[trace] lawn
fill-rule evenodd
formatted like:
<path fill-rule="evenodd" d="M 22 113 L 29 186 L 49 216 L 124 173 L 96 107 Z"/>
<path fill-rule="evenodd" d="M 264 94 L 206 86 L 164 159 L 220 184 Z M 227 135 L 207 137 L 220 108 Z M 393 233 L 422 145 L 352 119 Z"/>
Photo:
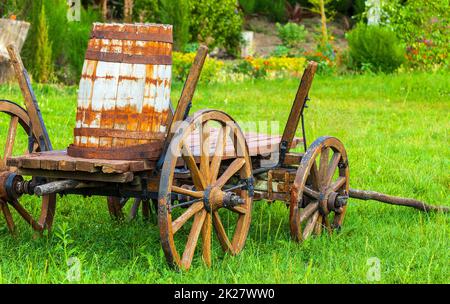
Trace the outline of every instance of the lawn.
<path fill-rule="evenodd" d="M 371 268 L 369 259 L 374 257 L 380 260 L 380 283 L 450 283 L 449 216 L 444 214 L 426 214 L 408 208 L 354 200 L 350 200 L 346 220 L 340 234 L 310 239 L 302 244 L 290 241 L 288 225 L 288 209 L 281 203 L 256 202 L 249 237 L 242 253 L 235 257 L 221 254 L 217 239 L 213 244 L 215 253 L 212 268 L 205 267 L 197 254 L 190 272 L 175 272 L 167 266 L 159 242 L 159 233 L 156 225 L 139 219 L 134 222 L 117 223 L 110 219 L 104 198 L 85 198 L 68 196 L 60 199 L 53 233 L 36 239 L 28 226 L 17 218 L 19 234 L 15 239 L 8 234 L 3 217 L 0 218 L 0 283 L 50 283 L 67 282 L 68 258 L 77 257 L 81 262 L 81 283 L 104 283 L 371 283 L 367 275 Z M 450 74 L 420 74 L 315 77 L 306 116 L 307 139 L 309 143 L 320 135 L 333 135 L 343 140 L 349 156 L 351 184 L 352 188 L 369 189 L 423 200 L 433 204 L 450 205 L 450 150 L 449 146 L 450 112 Z M 288 115 L 299 81 L 294 79 L 201 85 L 196 94 L 192 111 L 204 108 L 223 109 L 241 123 L 252 121 L 274 121 L 280 123 L 280 133 Z M 72 142 L 72 129 L 75 123 L 76 87 L 38 86 L 36 94 L 55 149 L 63 149 Z M 22 99 L 17 86 L 0 86 L 0 98 L 18 101 Z M 35 198 L 23 197 L 24 204 L 31 209 L 39 204 Z M 7 120 L 4 115 L 0 119 L 0 138 L 4 138 Z M 173 100 L 179 96 L 182 84 L 174 84 Z"/>

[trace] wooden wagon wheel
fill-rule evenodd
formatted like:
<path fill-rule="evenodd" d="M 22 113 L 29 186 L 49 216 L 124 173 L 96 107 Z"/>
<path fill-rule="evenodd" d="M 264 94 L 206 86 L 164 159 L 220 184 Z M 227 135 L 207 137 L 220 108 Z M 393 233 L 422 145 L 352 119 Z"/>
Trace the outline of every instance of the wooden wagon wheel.
<path fill-rule="evenodd" d="M 336 229 L 340 229 L 346 212 L 348 195 L 349 179 L 349 172 L 347 155 L 343 145 L 339 140 L 333 137 L 320 137 L 310 146 L 302 159 L 291 191 L 290 212 L 290 228 L 292 237 L 298 241 L 303 241 L 313 234 L 320 235 L 324 229 L 329 233 Z"/>
<path fill-rule="evenodd" d="M 222 112 L 210 110 L 206 110 L 198 113 L 192 118 L 187 119 L 179 128 L 168 149 L 162 170 L 159 192 L 158 218 L 162 245 L 166 258 L 170 265 L 184 269 L 189 269 L 198 243 L 200 238 L 202 243 L 201 251 L 204 262 L 209 266 L 211 265 L 211 248 L 213 227 L 222 249 L 232 255 L 238 254 L 243 248 L 247 237 L 251 219 L 252 199 L 252 188 L 253 184 L 251 163 L 245 138 L 242 132 L 230 116 Z M 177 178 L 177 171 L 182 159 L 190 175 L 190 179 Z M 196 141 L 194 133 L 198 136 Z M 218 124 L 218 128 L 213 127 Z"/>
<path fill-rule="evenodd" d="M 7 183 L 8 178 L 12 181 L 12 174 L 17 168 L 8 167 L 6 163 L 7 158 L 12 155 L 14 146 L 17 141 L 18 125 L 25 131 L 25 134 L 30 134 L 30 120 L 27 113 L 23 108 L 12 102 L 5 100 L 0 100 L 0 112 L 10 116 L 9 128 L 8 129 L 3 157 L 0 156 L 0 183 Z M 0 203 L 2 212 L 5 218 L 8 229 L 13 233 L 15 229 L 15 224 L 9 206 L 12 206 L 26 222 L 30 224 L 34 230 L 39 231 L 46 229 L 50 230 L 53 222 L 56 204 L 56 195 L 43 196 L 39 218 L 36 221 L 31 214 L 19 203 L 18 199 L 14 198 L 8 197 L 0 192 Z M 34 141 L 32 152 L 40 151 L 40 146 L 33 131 Z M 25 138 L 23 142 L 29 142 Z M 29 153 L 28 150 L 24 152 Z"/>

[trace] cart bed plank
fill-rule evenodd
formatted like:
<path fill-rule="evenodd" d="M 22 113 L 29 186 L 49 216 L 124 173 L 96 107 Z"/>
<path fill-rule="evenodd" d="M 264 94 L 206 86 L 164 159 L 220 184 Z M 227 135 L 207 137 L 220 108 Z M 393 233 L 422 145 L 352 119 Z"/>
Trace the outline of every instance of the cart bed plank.
<path fill-rule="evenodd" d="M 155 162 L 147 160 L 114 160 L 96 159 L 78 158 L 69 156 L 65 150 L 60 151 L 38 152 L 27 155 L 9 158 L 7 162 L 9 166 L 16 167 L 20 169 L 30 169 L 39 170 L 77 172 L 95 173 L 118 174 L 126 172 L 137 172 L 151 170 L 155 168 Z M 266 155 L 274 151 L 278 146 L 282 136 L 272 136 L 264 134 L 252 133 L 245 134 L 249 148 L 249 152 L 251 156 Z M 190 144 L 192 152 L 196 159 L 199 159 L 200 153 L 200 146 L 198 133 L 194 133 L 188 140 Z M 226 152 L 224 158 L 232 158 L 234 149 L 231 139 L 229 139 L 226 148 Z M 213 129 L 211 133 L 211 142 L 215 143 L 215 139 L 218 135 L 218 131 Z M 292 147 L 295 147 L 303 141 L 299 138 L 295 138 Z M 212 156 L 216 145 L 211 143 L 210 152 Z"/>

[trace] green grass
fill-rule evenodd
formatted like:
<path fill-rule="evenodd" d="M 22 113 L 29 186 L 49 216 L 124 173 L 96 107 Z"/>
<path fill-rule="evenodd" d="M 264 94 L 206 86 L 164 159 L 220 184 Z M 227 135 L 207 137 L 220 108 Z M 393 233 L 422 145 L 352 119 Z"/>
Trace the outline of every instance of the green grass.
<path fill-rule="evenodd" d="M 288 231 L 288 209 L 281 203 L 256 202 L 250 232 L 246 246 L 238 257 L 223 256 L 215 239 L 213 267 L 206 268 L 197 254 L 190 272 L 176 272 L 167 267 L 159 242 L 159 233 L 156 225 L 138 220 L 131 223 L 115 223 L 110 220 L 104 199 L 70 196 L 59 199 L 54 231 L 50 236 L 35 238 L 27 225 L 18 219 L 19 237 L 9 237 L 2 217 L 0 221 L 0 283 L 34 283 L 67 282 L 67 257 L 76 256 L 81 260 L 81 282 L 110 283 L 367 283 L 368 259 L 376 256 L 380 261 L 382 283 L 450 283 L 449 218 L 444 214 L 426 214 L 408 208 L 354 200 L 350 200 L 346 219 L 341 234 L 311 239 L 302 244 L 291 242 Z M 307 138 L 309 142 L 321 135 L 334 135 L 342 140 L 349 154 L 351 183 L 354 188 L 369 189 L 424 200 L 432 204 L 450 205 L 449 145 L 450 113 L 450 74 L 406 74 L 387 76 L 371 76 L 317 77 L 312 88 L 310 105 L 306 113 Z M 282 127 L 287 118 L 298 83 L 294 79 L 207 85 L 201 85 L 198 89 L 193 109 L 211 108 L 224 110 L 240 122 L 256 121 L 279 121 Z M 62 149 L 72 142 L 72 130 L 75 120 L 76 88 L 52 87 L 45 86 L 35 88 L 45 121 L 55 148 Z M 0 98 L 22 100 L 17 87 L 0 86 Z M 22 201 L 30 208 L 36 208 L 39 202 L 34 198 L 24 197 Z M 5 134 L 6 120 L 3 116 L 0 120 L 0 137 Z M 173 97 L 178 97 L 182 85 L 174 84 Z"/>

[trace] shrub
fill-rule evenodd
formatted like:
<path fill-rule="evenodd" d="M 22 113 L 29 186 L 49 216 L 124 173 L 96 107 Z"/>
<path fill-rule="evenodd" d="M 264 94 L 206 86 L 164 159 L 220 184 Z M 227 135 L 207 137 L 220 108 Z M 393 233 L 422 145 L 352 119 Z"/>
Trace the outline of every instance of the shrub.
<path fill-rule="evenodd" d="M 141 22 L 157 22 L 158 19 L 159 21 L 160 13 L 159 0 L 135 0 L 134 3 L 133 15 L 133 19 L 138 21 Z"/>
<path fill-rule="evenodd" d="M 364 65 L 365 69 L 369 66 L 372 67 L 374 72 L 384 72 L 389 73 L 394 71 L 405 61 L 405 56 L 404 47 L 393 31 L 385 27 L 373 26 L 368 26 L 360 23 L 357 27 L 347 34 L 347 36 L 349 47 L 349 53 L 352 63 L 357 69 L 361 69 Z"/>
<path fill-rule="evenodd" d="M 192 8 L 191 31 L 193 39 L 206 44 L 210 47 L 213 48 L 217 46 L 226 48 L 228 52 L 234 55 L 238 54 L 241 41 L 241 34 L 243 19 L 237 7 L 237 2 L 234 0 L 223 0 L 219 1 L 213 0 L 197 0 L 191 2 Z"/>
<path fill-rule="evenodd" d="M 174 80 L 176 80 L 184 82 L 188 74 L 194 60 L 196 53 L 187 53 L 173 52 L 172 63 L 173 74 Z M 210 82 L 214 81 L 217 77 L 219 72 L 224 65 L 222 61 L 212 58 L 208 57 L 206 60 L 202 70 L 200 81 L 205 82 Z"/>
<path fill-rule="evenodd" d="M 302 74 L 306 63 L 306 59 L 298 57 L 296 58 L 280 57 L 258 58 L 253 58 L 249 57 L 244 60 L 252 67 L 249 71 L 250 76 L 257 78 L 263 78 L 261 77 L 272 78 L 290 76 L 298 76 Z M 241 64 L 241 68 L 246 65 Z"/>
<path fill-rule="evenodd" d="M 317 46 L 316 51 L 308 52 L 304 54 L 308 60 L 314 61 L 318 63 L 317 73 L 321 75 L 328 75 L 332 74 L 336 71 L 337 61 L 337 52 L 331 43 L 326 43 L 324 46 L 321 41 Z"/>
<path fill-rule="evenodd" d="M 186 44 L 190 41 L 190 34 L 189 29 L 191 16 L 190 15 L 190 9 L 189 0 L 161 0 L 161 15 L 160 19 L 162 23 L 171 24 L 173 25 L 174 46 L 175 50 L 182 50 Z"/>
<path fill-rule="evenodd" d="M 276 26 L 278 33 L 279 38 L 282 40 L 284 46 L 291 48 L 301 48 L 302 43 L 304 43 L 308 32 L 303 25 L 299 25 L 295 23 L 290 23 L 290 22 L 284 25 L 281 25 L 277 22 Z"/>
<path fill-rule="evenodd" d="M 62 48 L 58 53 L 57 65 L 58 71 L 57 78 L 65 83 L 72 84 L 78 83 L 81 74 L 84 61 L 84 55 L 86 50 L 92 27 L 92 23 L 101 19 L 100 13 L 97 11 L 90 8 L 86 10 L 82 8 L 81 11 L 81 22 L 67 22 L 64 38 L 60 38 L 65 42 Z"/>
<path fill-rule="evenodd" d="M 448 56 L 450 48 L 450 13 L 448 0 L 413 0 L 405 1 L 394 0 L 384 4 L 383 9 L 386 13 L 386 20 L 382 20 L 386 26 L 390 27 L 398 34 L 400 39 L 406 43 L 407 63 L 410 67 L 424 69 L 450 68 L 450 57 Z"/>
<path fill-rule="evenodd" d="M 37 62 L 37 52 L 36 50 L 37 40 L 40 34 L 40 30 L 38 30 L 39 18 L 42 5 L 45 6 L 45 12 L 48 30 L 48 38 L 51 43 L 51 48 L 52 58 L 50 63 L 54 68 L 54 74 L 58 80 L 68 84 L 78 83 L 81 72 L 92 23 L 101 19 L 100 13 L 92 9 L 85 9 L 81 6 L 81 20 L 78 22 L 69 22 L 66 17 L 67 9 L 66 1 L 54 0 L 41 0 L 28 3 L 24 0 L 23 8 L 29 8 L 24 13 L 23 18 L 31 23 L 31 27 L 22 52 L 25 66 L 29 69 L 36 78 L 41 64 Z"/>
<path fill-rule="evenodd" d="M 273 51 L 271 52 L 271 56 L 275 57 L 294 57 L 292 56 L 291 56 L 292 50 L 292 49 L 283 45 L 277 45 Z"/>
<path fill-rule="evenodd" d="M 256 3 L 255 8 L 255 12 L 266 14 L 272 21 L 283 22 L 287 21 L 287 14 L 285 4 L 285 0 L 257 0 Z"/>
<path fill-rule="evenodd" d="M 255 13 L 256 4 L 256 0 L 239 0 L 239 3 L 245 14 L 251 14 Z"/>
<path fill-rule="evenodd" d="M 49 41 L 47 19 L 45 12 L 45 6 L 46 5 L 42 4 L 41 9 L 39 16 L 37 28 L 37 37 L 34 74 L 34 78 L 40 83 L 45 83 L 51 81 L 53 77 L 53 68 L 52 55 L 51 42 Z"/>

